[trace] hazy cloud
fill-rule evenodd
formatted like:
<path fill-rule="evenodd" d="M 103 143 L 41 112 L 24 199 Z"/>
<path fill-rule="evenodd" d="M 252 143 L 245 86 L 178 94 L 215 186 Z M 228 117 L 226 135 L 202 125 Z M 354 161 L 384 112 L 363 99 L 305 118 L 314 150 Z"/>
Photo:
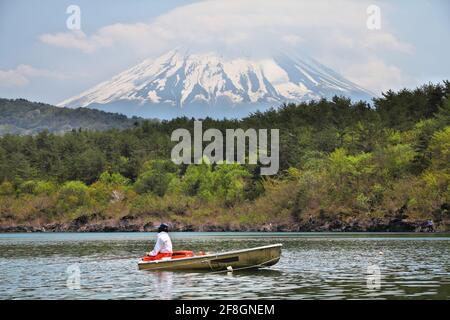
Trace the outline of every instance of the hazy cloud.
<path fill-rule="evenodd" d="M 387 64 L 378 58 L 373 57 L 367 59 L 367 61 L 360 63 L 356 63 L 348 67 L 346 75 L 350 80 L 357 83 L 363 87 L 368 88 L 377 93 L 381 93 L 393 88 L 399 88 L 404 87 L 406 83 L 410 83 L 414 80 L 406 75 L 396 66 Z M 388 79 L 384 81 L 380 81 L 383 79 Z"/>
<path fill-rule="evenodd" d="M 29 65 L 21 64 L 14 69 L 6 70 L 0 70 L 0 86 L 5 87 L 17 87 L 24 86 L 28 84 L 32 78 L 43 78 L 65 79 L 66 77 L 64 74 L 57 72 L 44 69 L 38 69 L 33 67 Z"/>

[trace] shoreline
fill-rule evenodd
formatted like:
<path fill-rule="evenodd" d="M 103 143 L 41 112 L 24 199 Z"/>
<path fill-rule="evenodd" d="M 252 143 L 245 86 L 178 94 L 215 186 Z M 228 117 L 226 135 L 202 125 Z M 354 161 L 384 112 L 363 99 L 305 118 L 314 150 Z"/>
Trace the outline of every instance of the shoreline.
<path fill-rule="evenodd" d="M 444 233 L 449 232 L 448 223 L 440 223 L 432 228 L 426 226 L 423 220 L 415 221 L 396 219 L 378 219 L 380 220 L 359 221 L 345 222 L 340 220 L 326 221 L 312 221 L 287 224 L 266 224 L 249 226 L 212 224 L 194 225 L 184 224 L 177 222 L 169 223 L 171 232 L 288 232 L 372 232 L 387 232 L 430 233 Z M 98 221 L 94 222 L 82 221 L 76 218 L 73 222 L 50 223 L 26 223 L 18 224 L 14 223 L 4 224 L 0 224 L 0 233 L 44 233 L 67 232 L 81 232 L 85 233 L 96 232 L 154 232 L 159 222 L 149 222 L 145 223 L 138 221 L 120 220 Z"/>

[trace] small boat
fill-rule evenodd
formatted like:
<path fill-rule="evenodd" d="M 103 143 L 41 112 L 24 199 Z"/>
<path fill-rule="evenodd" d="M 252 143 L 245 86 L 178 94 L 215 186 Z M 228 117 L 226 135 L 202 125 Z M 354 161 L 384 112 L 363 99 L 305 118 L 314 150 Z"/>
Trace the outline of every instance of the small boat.
<path fill-rule="evenodd" d="M 145 261 L 145 257 L 138 264 L 138 268 L 141 270 L 164 271 L 169 270 L 205 270 L 214 271 L 246 269 L 254 269 L 271 266 L 275 264 L 279 261 L 281 254 L 281 250 L 282 244 L 274 244 L 265 246 L 248 249 L 239 250 L 220 253 L 195 255 L 177 258 L 164 258 L 160 260 Z"/>

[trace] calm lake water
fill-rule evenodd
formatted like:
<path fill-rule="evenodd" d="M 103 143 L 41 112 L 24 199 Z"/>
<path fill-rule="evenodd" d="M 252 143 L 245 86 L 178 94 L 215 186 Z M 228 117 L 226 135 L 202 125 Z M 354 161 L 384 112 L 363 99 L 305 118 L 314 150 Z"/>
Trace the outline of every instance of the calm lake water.
<path fill-rule="evenodd" d="M 0 234 L 0 299 L 256 299 L 260 298 L 275 299 L 450 299 L 450 235 L 373 234 L 293 233 L 171 233 L 175 249 L 200 250 L 214 252 L 279 243 L 284 244 L 281 261 L 273 267 L 256 271 L 238 271 L 233 273 L 151 272 L 137 270 L 137 263 L 141 256 L 153 246 L 155 233 L 77 233 L 37 234 Z M 80 273 L 80 289 L 75 289 L 73 280 L 78 266 Z M 370 270 L 380 270 L 380 282 L 376 280 Z"/>

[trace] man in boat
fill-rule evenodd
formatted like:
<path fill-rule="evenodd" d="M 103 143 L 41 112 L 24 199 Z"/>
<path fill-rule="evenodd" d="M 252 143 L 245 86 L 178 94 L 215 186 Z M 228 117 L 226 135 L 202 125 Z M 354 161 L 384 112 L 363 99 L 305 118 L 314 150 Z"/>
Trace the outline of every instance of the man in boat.
<path fill-rule="evenodd" d="M 172 249 L 172 243 L 170 237 L 168 233 L 169 229 L 168 225 L 164 223 L 163 223 L 158 227 L 158 231 L 157 240 L 153 250 L 146 254 L 152 258 L 151 260 L 157 260 L 161 259 L 165 257 L 171 257 L 173 252 Z"/>

